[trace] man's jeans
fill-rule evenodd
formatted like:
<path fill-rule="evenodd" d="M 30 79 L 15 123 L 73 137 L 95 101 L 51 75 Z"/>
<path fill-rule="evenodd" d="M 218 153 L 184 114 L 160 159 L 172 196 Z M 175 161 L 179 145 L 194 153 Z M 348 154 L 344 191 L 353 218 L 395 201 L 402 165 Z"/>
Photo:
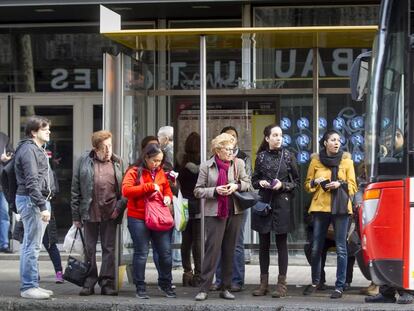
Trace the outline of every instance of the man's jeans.
<path fill-rule="evenodd" d="M 343 290 L 346 278 L 347 260 L 347 248 L 346 241 L 348 228 L 349 216 L 347 215 L 331 215 L 330 213 L 318 212 L 313 214 L 313 237 L 311 266 L 312 270 L 312 284 L 319 284 L 321 275 L 321 257 L 329 224 L 332 222 L 334 227 L 335 235 L 337 258 L 337 268 L 335 288 Z"/>
<path fill-rule="evenodd" d="M 24 228 L 24 233 L 23 242 L 21 246 L 20 267 L 20 273 L 21 285 L 20 290 L 23 291 L 39 286 L 38 258 L 41 247 L 42 240 L 47 224 L 41 220 L 41 214 L 39 208 L 33 204 L 29 196 L 16 195 L 16 203 L 17 211 L 21 216 Z M 50 212 L 50 202 L 46 202 L 46 207 Z"/>
<path fill-rule="evenodd" d="M 0 249 L 4 249 L 9 247 L 9 228 L 10 224 L 9 213 L 9 206 L 7 201 L 6 200 L 3 192 L 0 192 Z"/>
<path fill-rule="evenodd" d="M 244 240 L 244 236 L 245 226 L 247 219 L 248 214 L 246 211 L 243 215 L 243 218 L 240 230 L 239 237 L 238 237 L 233 260 L 232 283 L 232 285 L 240 286 L 240 287 L 244 286 L 245 276 L 245 259 Z M 217 268 L 215 277 L 216 277 L 215 283 L 218 287 L 222 285 L 221 274 L 221 261 L 220 259 Z"/>
<path fill-rule="evenodd" d="M 145 290 L 146 285 L 145 280 L 145 273 L 146 265 L 149 249 L 149 242 L 151 241 L 153 247 L 159 255 L 159 270 L 158 285 L 163 288 L 171 286 L 172 274 L 171 235 L 171 231 L 154 231 L 147 228 L 144 220 L 128 217 L 128 228 L 132 238 L 134 247 L 133 262 L 133 277 L 137 290 Z"/>

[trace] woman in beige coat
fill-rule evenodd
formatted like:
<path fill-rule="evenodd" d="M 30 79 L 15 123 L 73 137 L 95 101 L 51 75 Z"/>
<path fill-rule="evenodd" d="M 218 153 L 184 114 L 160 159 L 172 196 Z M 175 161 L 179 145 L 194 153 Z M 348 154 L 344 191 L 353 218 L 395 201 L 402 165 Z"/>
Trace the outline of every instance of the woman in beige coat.
<path fill-rule="evenodd" d="M 195 298 L 198 301 L 202 301 L 208 298 L 208 292 L 212 282 L 220 256 L 221 256 L 223 286 L 221 290 L 220 297 L 226 299 L 234 299 L 235 297 L 228 291 L 231 287 L 233 257 L 236 243 L 243 218 L 244 211 L 238 207 L 237 200 L 233 200 L 232 195 L 235 191 L 248 191 L 251 187 L 251 182 L 245 170 L 245 166 L 243 161 L 239 160 L 234 161 L 233 151 L 235 146 L 233 137 L 229 134 L 223 133 L 214 138 L 211 143 L 211 149 L 214 156 L 207 161 L 201 164 L 197 183 L 194 190 L 194 194 L 196 198 L 205 199 L 204 211 L 205 219 L 205 232 L 206 236 L 205 245 L 205 255 L 202 267 L 200 291 Z"/>

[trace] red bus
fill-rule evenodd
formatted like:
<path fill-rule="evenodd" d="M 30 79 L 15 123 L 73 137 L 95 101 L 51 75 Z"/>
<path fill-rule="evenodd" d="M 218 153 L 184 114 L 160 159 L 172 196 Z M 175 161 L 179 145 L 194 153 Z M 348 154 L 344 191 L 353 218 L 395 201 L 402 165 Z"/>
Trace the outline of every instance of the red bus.
<path fill-rule="evenodd" d="M 370 55 L 362 55 L 355 61 L 351 75 L 351 88 L 353 98 L 357 100 L 362 98 L 366 89 L 367 109 L 365 123 L 365 165 L 367 180 L 360 216 L 360 233 L 363 255 L 372 279 L 376 284 L 414 290 L 414 78 L 414 0 L 385 0 L 381 2 L 379 27 Z"/>

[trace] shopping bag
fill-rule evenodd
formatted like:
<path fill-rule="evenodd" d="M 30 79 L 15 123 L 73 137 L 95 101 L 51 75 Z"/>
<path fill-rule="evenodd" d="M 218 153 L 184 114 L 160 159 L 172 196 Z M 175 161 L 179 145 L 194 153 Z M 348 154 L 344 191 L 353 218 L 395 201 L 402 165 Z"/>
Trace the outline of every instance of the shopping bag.
<path fill-rule="evenodd" d="M 81 238 L 80 234 L 76 234 L 78 228 L 74 225 L 73 224 L 67 233 L 64 239 L 64 242 L 62 247 L 64 251 L 70 253 L 72 248 L 72 252 L 81 255 L 85 254 L 84 253 L 84 249 Z M 73 245 L 73 250 L 72 247 L 72 243 Z"/>
<path fill-rule="evenodd" d="M 72 245 L 69 252 L 70 253 L 68 259 L 67 263 L 67 267 L 65 269 L 63 276 L 64 280 L 79 286 L 83 288 L 85 281 L 89 274 L 91 269 L 91 263 L 88 261 L 83 261 L 76 258 L 70 255 L 72 253 L 74 244 L 75 244 L 77 235 L 79 235 L 84 251 L 82 252 L 86 253 L 85 248 L 85 243 L 83 237 L 82 232 L 80 228 L 76 228 L 75 234 Z"/>
<path fill-rule="evenodd" d="M 183 197 L 181 192 L 179 189 L 177 196 L 173 196 L 174 217 L 175 229 L 178 231 L 184 231 L 187 225 L 189 217 L 188 202 L 188 200 Z"/>

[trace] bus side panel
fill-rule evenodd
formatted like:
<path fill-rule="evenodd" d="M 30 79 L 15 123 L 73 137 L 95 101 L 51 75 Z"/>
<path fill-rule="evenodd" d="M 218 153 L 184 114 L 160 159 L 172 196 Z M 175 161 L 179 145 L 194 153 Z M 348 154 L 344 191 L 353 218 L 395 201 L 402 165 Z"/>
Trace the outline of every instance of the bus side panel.
<path fill-rule="evenodd" d="M 368 258 L 371 260 L 396 259 L 403 260 L 403 240 L 402 242 L 404 223 L 403 211 L 404 201 L 403 188 L 383 188 L 379 202 L 379 206 L 377 211 L 377 215 L 371 223 L 367 224 L 365 230 L 367 238 L 367 246 Z"/>
<path fill-rule="evenodd" d="M 404 242 L 405 257 L 405 261 L 404 268 L 405 266 L 404 277 L 404 288 L 414 289 L 414 178 L 409 178 L 406 182 L 406 212 L 406 216 L 407 215 L 405 225 L 405 236 L 407 237 Z"/>

